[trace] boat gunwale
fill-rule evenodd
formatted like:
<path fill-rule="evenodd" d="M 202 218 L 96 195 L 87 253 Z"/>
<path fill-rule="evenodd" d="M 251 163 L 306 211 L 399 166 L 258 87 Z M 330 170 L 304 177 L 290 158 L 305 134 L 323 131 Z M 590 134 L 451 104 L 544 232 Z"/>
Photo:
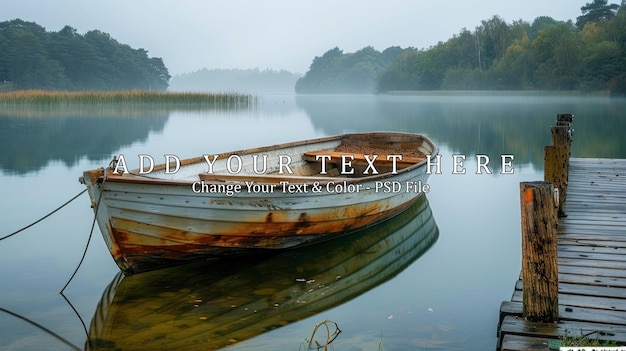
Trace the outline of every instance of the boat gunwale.
<path fill-rule="evenodd" d="M 421 161 L 399 169 L 395 173 L 389 172 L 357 177 L 345 177 L 314 175 L 301 176 L 286 174 L 231 174 L 227 173 L 209 174 L 199 173 L 199 179 L 171 179 L 152 177 L 146 174 L 139 174 L 138 167 L 124 174 L 113 174 L 110 170 L 106 176 L 106 181 L 135 183 L 142 184 L 153 184 L 177 186 L 188 186 L 199 180 L 209 184 L 213 183 L 220 184 L 227 182 L 242 182 L 246 179 L 254 180 L 261 183 L 278 183 L 282 180 L 296 180 L 298 184 L 318 182 L 323 185 L 332 182 L 360 183 L 393 177 L 420 168 L 427 162 L 427 157 Z M 405 137 L 418 137 L 425 144 L 432 148 L 430 155 L 437 155 L 439 151 L 438 146 L 424 134 L 403 132 L 382 132 L 345 133 L 337 135 L 289 142 L 225 152 L 217 154 L 217 158 L 227 158 L 233 155 L 248 155 L 270 150 L 285 149 L 299 146 L 315 144 L 338 140 L 353 136 L 395 135 Z M 204 155 L 180 160 L 180 167 L 206 162 Z M 163 171 L 166 167 L 166 162 L 154 166 L 152 172 Z M 107 171 L 101 169 L 98 171 Z"/>

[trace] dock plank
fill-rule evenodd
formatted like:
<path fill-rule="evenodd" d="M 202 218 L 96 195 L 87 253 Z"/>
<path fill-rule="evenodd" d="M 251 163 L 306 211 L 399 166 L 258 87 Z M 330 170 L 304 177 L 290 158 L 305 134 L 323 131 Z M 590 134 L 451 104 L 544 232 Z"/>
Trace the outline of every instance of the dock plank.
<path fill-rule="evenodd" d="M 620 311 L 624 319 L 626 320 L 626 300 L 617 298 L 608 297 L 593 295 L 584 295 L 568 293 L 563 293 L 559 292 L 559 305 L 580 307 L 601 310 Z M 514 302 L 522 302 L 522 295 L 521 291 L 515 291 L 511 300 Z M 622 341 L 626 342 L 626 338 Z"/>
<path fill-rule="evenodd" d="M 626 278 L 585 275 L 573 274 L 559 272 L 559 282 L 578 284 L 582 284 L 596 286 L 610 286 L 617 287 L 626 288 Z"/>
<path fill-rule="evenodd" d="M 598 253 L 603 254 L 607 254 L 626 255 L 626 247 L 613 246 L 609 247 L 594 247 L 577 245 L 561 242 L 558 248 L 558 254 L 576 253 L 578 254 L 582 253 L 589 254 L 594 254 Z"/>
<path fill-rule="evenodd" d="M 559 306 L 559 314 L 561 320 L 576 321 L 582 321 L 580 322 L 588 321 L 598 323 L 621 325 L 626 325 L 626 321 L 623 317 L 623 314 L 618 311 L 604 310 L 567 306 Z M 513 301 L 505 301 L 500 305 L 501 311 L 506 311 L 508 315 L 512 315 L 520 317 L 522 316 L 522 303 Z"/>
<path fill-rule="evenodd" d="M 560 266 L 564 266 L 565 265 L 582 267 L 599 268 L 608 268 L 622 270 L 626 270 L 626 262 L 622 261 L 610 260 L 605 260 L 593 259 L 595 260 L 580 258 L 563 258 L 559 257 L 558 261 Z"/>
<path fill-rule="evenodd" d="M 622 326 L 602 323 L 571 321 L 565 320 L 558 323 L 546 323 L 530 322 L 521 318 L 516 316 L 509 315 L 504 318 L 500 327 L 501 332 L 507 334 L 512 334 L 535 337 L 539 337 L 557 339 L 561 336 L 570 336 L 587 335 L 591 339 L 597 338 L 601 340 L 622 343 L 626 340 L 626 326 Z"/>
<path fill-rule="evenodd" d="M 572 158 L 570 162 L 566 212 L 567 217 L 559 219 L 557 239 L 559 274 L 559 319 L 557 323 L 534 323 L 522 319 L 522 280 L 517 281 L 510 301 L 504 301 L 500 307 L 500 320 L 498 326 L 498 350 L 549 350 L 548 342 L 565 335 L 574 336 L 591 333 L 589 337 L 615 341 L 620 345 L 626 345 L 626 159 L 586 159 Z"/>
<path fill-rule="evenodd" d="M 550 339 L 546 338 L 531 337 L 527 336 L 523 336 L 511 334 L 508 334 L 504 336 L 501 349 L 503 351 L 536 351 L 547 350 L 549 346 L 548 344 Z M 555 340 L 559 340 L 556 337 Z"/>
<path fill-rule="evenodd" d="M 580 275 L 585 276 L 607 277 L 618 278 L 626 278 L 626 274 L 623 270 L 606 268 L 583 267 L 575 266 L 559 266 L 559 273 L 563 273 Z"/>
<path fill-rule="evenodd" d="M 589 285 L 574 283 L 567 283 L 559 281 L 559 296 L 568 294 L 573 295 L 583 295 L 610 298 L 609 303 L 605 303 L 605 305 L 611 305 L 613 310 L 626 310 L 626 298 L 620 298 L 619 295 L 623 292 L 623 288 L 619 287 L 615 287 L 595 285 Z M 517 301 L 521 302 L 522 281 L 518 280 L 515 287 L 515 292 L 512 298 L 512 301 Z M 626 324 L 626 319 L 624 319 L 624 324 Z"/>
<path fill-rule="evenodd" d="M 578 238 L 580 239 L 572 238 L 565 238 L 561 237 L 559 241 L 559 245 L 575 246 L 579 246 L 583 245 L 591 247 L 589 248 L 598 247 L 611 248 L 618 249 L 626 247 L 626 245 L 624 242 L 608 240 L 599 240 L 596 238 Z"/>
<path fill-rule="evenodd" d="M 567 259 L 574 260 L 579 259 L 602 262 L 603 261 L 614 261 L 624 263 L 623 261 L 624 249 L 618 252 L 619 248 L 608 248 L 609 251 L 598 252 L 576 251 L 564 251 L 562 250 L 558 251 L 558 259 Z M 585 249 L 587 247 L 581 246 Z"/>

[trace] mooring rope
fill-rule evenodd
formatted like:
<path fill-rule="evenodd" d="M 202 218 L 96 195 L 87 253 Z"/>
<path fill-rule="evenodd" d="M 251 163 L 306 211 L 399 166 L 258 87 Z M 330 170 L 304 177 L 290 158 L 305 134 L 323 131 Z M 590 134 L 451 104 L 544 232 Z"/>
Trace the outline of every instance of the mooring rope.
<path fill-rule="evenodd" d="M 34 222 L 12 233 L 0 238 L 0 241 L 6 239 L 19 233 L 31 227 L 47 218 L 61 209 L 70 203 L 81 195 L 87 191 L 87 189 L 84 189 L 79 193 L 69 200 L 51 212 Z"/>
<path fill-rule="evenodd" d="M 85 248 L 81 258 L 76 268 L 71 276 L 60 291 L 59 293 L 63 295 L 63 292 L 70 283 L 74 277 L 77 273 L 85 258 L 93 233 L 96 221 L 97 216 L 94 215 L 94 219 L 93 219 L 91 228 Z"/>
<path fill-rule="evenodd" d="M 60 291 L 59 292 L 62 296 L 64 291 L 73 279 L 75 275 L 76 275 L 86 256 L 88 249 L 93 233 L 97 219 L 97 215 L 99 207 L 103 192 L 101 188 L 98 199 L 94 208 L 94 217 L 92 223 L 91 228 L 86 245 L 81 258 L 78 264 L 73 273 Z M 106 171 L 105 176 L 103 182 L 106 181 Z"/>
<path fill-rule="evenodd" d="M 74 307 L 65 296 L 63 293 L 74 277 L 77 273 L 85 258 L 93 233 L 97 219 L 97 212 L 103 192 L 101 191 L 95 208 L 96 212 L 95 212 L 87 242 L 81 258 L 76 268 L 71 276 L 60 291 L 61 296 L 68 302 L 70 306 L 78 316 L 85 332 L 89 343 L 91 346 L 91 342 L 86 327 L 82 319 Z M 15 235 L 31 227 L 47 218 L 61 209 L 73 201 L 89 189 L 84 189 L 76 195 L 57 208 L 41 218 L 34 222 L 14 232 L 0 238 L 0 241 Z M 26 318 L 0 307 L 0 311 L 12 315 L 25 321 L 47 332 L 74 349 L 79 350 L 77 347 L 62 337 L 41 325 Z"/>

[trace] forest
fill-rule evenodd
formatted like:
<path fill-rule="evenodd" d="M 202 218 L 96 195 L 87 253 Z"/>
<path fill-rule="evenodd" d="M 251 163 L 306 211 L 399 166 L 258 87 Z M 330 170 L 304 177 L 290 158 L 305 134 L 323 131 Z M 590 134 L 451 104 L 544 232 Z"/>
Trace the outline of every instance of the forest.
<path fill-rule="evenodd" d="M 67 25 L 57 32 L 47 30 L 38 24 L 17 19 L 0 23 L 0 91 L 34 89 L 79 91 L 90 90 L 167 90 L 171 83 L 176 89 L 213 90 L 227 90 L 264 92 L 289 91 L 285 86 L 291 84 L 296 93 L 384 93 L 393 91 L 440 90 L 559 90 L 602 91 L 626 95 L 626 0 L 619 5 L 609 4 L 607 0 L 594 0 L 580 8 L 581 14 L 576 20 L 560 21 L 544 16 L 530 22 L 519 20 L 508 23 L 497 15 L 482 21 L 472 30 L 464 28 L 447 40 L 427 48 L 403 48 L 395 46 L 379 51 L 370 46 L 352 53 L 346 53 L 336 47 L 313 59 L 306 74 L 300 77 L 285 71 L 229 70 L 203 70 L 172 79 L 161 58 L 149 57 L 146 50 L 133 48 L 112 38 L 109 34 L 94 29 L 82 35 Z"/>
<path fill-rule="evenodd" d="M 36 89 L 81 91 L 86 90 L 143 90 L 162 91 L 167 89 L 170 76 L 161 58 L 149 57 L 145 49 L 134 49 L 113 39 L 109 34 L 96 30 L 92 30 L 82 35 L 69 25 L 57 32 L 49 32 L 36 23 L 16 19 L 10 21 L 0 22 L 0 90 L 13 90 Z"/>
<path fill-rule="evenodd" d="M 297 93 L 381 93 L 393 91 L 420 90 L 556 90 L 609 91 L 614 94 L 626 94 L 626 5 L 608 4 L 606 0 L 595 0 L 581 7 L 581 14 L 575 21 L 558 21 L 550 17 L 538 17 L 531 23 L 521 20 L 508 23 L 498 16 L 482 21 L 473 31 L 464 28 L 450 39 L 425 49 L 391 47 L 379 52 L 370 46 L 353 53 L 345 53 L 336 47 L 315 58 L 304 76 L 297 81 L 295 89 Z"/>

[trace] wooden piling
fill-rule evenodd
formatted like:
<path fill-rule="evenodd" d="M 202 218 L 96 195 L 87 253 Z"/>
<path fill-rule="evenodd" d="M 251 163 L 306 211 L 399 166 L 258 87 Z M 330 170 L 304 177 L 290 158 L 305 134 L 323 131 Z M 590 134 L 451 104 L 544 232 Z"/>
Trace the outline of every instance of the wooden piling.
<path fill-rule="evenodd" d="M 553 184 L 559 196 L 559 200 L 557 214 L 558 217 L 566 217 L 566 209 L 565 207 L 567 194 L 568 180 L 569 159 L 571 154 L 572 128 L 573 118 L 573 114 L 558 114 L 556 120 L 556 126 L 551 127 L 552 141 L 552 146 L 546 146 L 544 150 L 545 151 L 544 166 L 544 181 L 548 182 Z"/>
<path fill-rule="evenodd" d="M 544 181 L 552 184 L 557 192 L 558 196 L 558 200 L 557 217 L 566 217 L 566 204 L 565 202 L 567 194 L 568 180 L 569 158 L 569 150 L 564 146 L 545 146 L 544 150 L 545 154 L 544 163 Z"/>
<path fill-rule="evenodd" d="M 573 114 L 557 114 L 557 126 L 571 126 L 573 122 L 574 116 Z"/>
<path fill-rule="evenodd" d="M 571 144 L 571 126 L 551 126 L 552 140 L 552 145 L 557 146 L 563 146 L 567 148 L 569 153 Z"/>
<path fill-rule="evenodd" d="M 556 322 L 559 316 L 558 305 L 558 271 L 557 248 L 557 219 L 553 195 L 554 189 L 552 184 L 545 182 L 521 182 L 520 187 L 522 243 L 522 270 L 523 292 L 523 315 L 527 320 L 537 322 Z"/>

